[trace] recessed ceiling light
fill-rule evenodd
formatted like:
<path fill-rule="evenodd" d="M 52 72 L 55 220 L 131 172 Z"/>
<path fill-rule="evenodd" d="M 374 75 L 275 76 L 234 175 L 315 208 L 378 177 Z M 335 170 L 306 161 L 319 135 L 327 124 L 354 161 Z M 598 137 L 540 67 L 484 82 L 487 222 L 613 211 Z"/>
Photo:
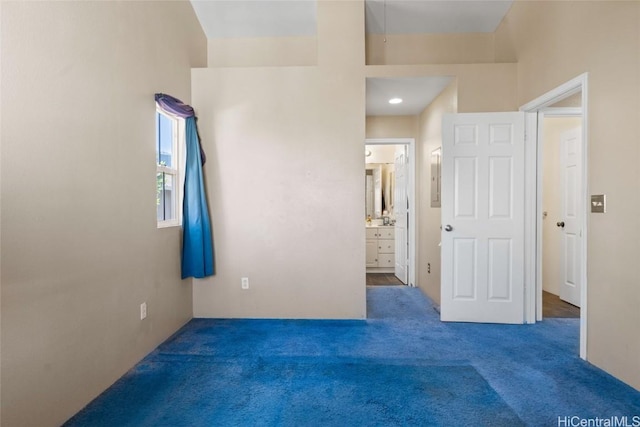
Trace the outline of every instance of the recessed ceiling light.
<path fill-rule="evenodd" d="M 398 104 L 403 102 L 404 101 L 400 98 L 393 98 L 388 101 L 391 104 Z"/>

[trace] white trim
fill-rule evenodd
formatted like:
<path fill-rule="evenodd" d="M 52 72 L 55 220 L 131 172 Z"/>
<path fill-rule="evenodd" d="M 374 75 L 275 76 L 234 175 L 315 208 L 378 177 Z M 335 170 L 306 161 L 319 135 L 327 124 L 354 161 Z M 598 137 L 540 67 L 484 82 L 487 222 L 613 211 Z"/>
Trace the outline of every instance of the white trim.
<path fill-rule="evenodd" d="M 542 184 L 543 170 L 543 155 L 544 113 L 540 111 L 537 114 L 537 127 L 536 150 L 535 160 L 536 162 L 536 189 L 535 196 L 536 232 L 535 248 L 536 256 L 535 261 L 536 276 L 535 281 L 536 285 L 534 298 L 536 302 L 536 320 L 540 322 L 543 318 L 543 291 L 542 293 L 543 285 L 542 281 L 543 275 L 543 246 L 542 242 L 543 236 L 543 188 Z"/>
<path fill-rule="evenodd" d="M 157 228 L 160 229 L 164 228 L 177 227 L 181 226 L 181 222 L 179 220 L 173 219 L 174 220 L 158 221 L 157 224 Z"/>
<path fill-rule="evenodd" d="M 182 118 L 178 120 L 177 133 L 178 176 L 179 190 L 177 197 L 177 207 L 176 218 L 177 226 L 182 226 L 184 197 L 184 188 L 186 173 L 186 120 Z"/>
<path fill-rule="evenodd" d="M 184 121 L 184 118 L 174 113 L 164 109 L 158 104 L 156 102 L 156 112 L 162 113 L 170 118 L 175 120 L 178 121 Z"/>
<path fill-rule="evenodd" d="M 576 107 L 548 107 L 540 110 L 545 116 L 550 117 L 582 117 L 582 108 Z"/>
<path fill-rule="evenodd" d="M 536 210 L 536 192 L 529 192 L 525 191 L 524 200 L 525 205 L 524 256 L 524 281 L 525 285 L 524 300 L 524 323 L 536 323 L 536 290 L 537 286 L 536 251 L 531 249 L 536 248 L 537 236 L 536 231 L 539 226 L 534 215 Z M 536 156 L 538 132 L 538 119 L 536 114 L 530 113 L 525 113 L 525 188 L 537 188 L 537 170 L 526 160 Z"/>
<path fill-rule="evenodd" d="M 186 161 L 186 134 L 185 119 L 169 112 L 161 108 L 156 104 L 156 113 L 161 114 L 173 121 L 172 132 L 172 150 L 175 157 L 175 168 L 171 167 L 156 165 L 156 173 L 162 172 L 174 176 L 174 192 L 173 199 L 175 206 L 175 218 L 161 221 L 156 220 L 158 228 L 178 227 L 182 225 L 182 209 L 184 197 L 184 188 Z M 157 128 L 156 130 L 156 144 L 157 142 Z"/>
<path fill-rule="evenodd" d="M 524 105 L 520 107 L 519 111 L 530 112 L 536 112 L 550 106 L 575 94 L 580 92 L 587 85 L 588 73 L 584 73 L 548 92 Z M 582 92 L 582 107 L 586 112 L 585 97 L 584 92 Z"/>
<path fill-rule="evenodd" d="M 540 112 L 544 113 L 549 106 L 577 93 L 581 93 L 582 139 L 583 143 L 582 158 L 582 198 L 586 202 L 582 205 L 587 206 L 589 190 L 588 181 L 588 116 L 588 73 L 584 73 L 520 107 L 520 111 L 529 112 Z M 584 208 L 582 222 L 582 238 L 581 255 L 582 259 L 580 275 L 582 279 L 580 321 L 580 357 L 588 361 L 587 348 L 587 309 L 588 279 L 587 275 L 588 211 Z M 541 144 L 537 143 L 537 156 L 527 157 L 527 166 L 537 169 L 537 180 L 536 187 L 527 187 L 525 191 L 528 194 L 524 197 L 531 197 L 531 192 L 535 188 L 536 198 L 536 212 L 537 218 L 541 218 L 542 213 L 541 184 L 542 174 L 540 168 L 540 163 Z M 541 278 L 539 274 L 542 261 L 539 254 L 542 241 L 541 228 L 538 224 L 536 242 L 536 269 L 538 273 L 536 278 L 537 292 L 536 298 L 541 300 L 542 290 Z M 558 112 L 553 109 L 549 109 L 551 115 Z M 538 307 L 542 306 L 538 302 Z"/>
<path fill-rule="evenodd" d="M 178 175 L 178 169 L 176 169 L 165 166 L 158 165 L 156 171 L 173 175 Z"/>
<path fill-rule="evenodd" d="M 409 149 L 409 194 L 411 197 L 411 202 L 409 208 L 409 227 L 411 231 L 409 234 L 410 238 L 409 245 L 409 281 L 408 285 L 412 287 L 416 287 L 416 242 L 418 234 L 417 232 L 416 209 L 417 202 L 416 197 L 416 187 L 415 183 L 416 175 L 416 146 L 414 138 L 375 138 L 373 139 L 365 139 L 365 145 L 408 145 Z"/>

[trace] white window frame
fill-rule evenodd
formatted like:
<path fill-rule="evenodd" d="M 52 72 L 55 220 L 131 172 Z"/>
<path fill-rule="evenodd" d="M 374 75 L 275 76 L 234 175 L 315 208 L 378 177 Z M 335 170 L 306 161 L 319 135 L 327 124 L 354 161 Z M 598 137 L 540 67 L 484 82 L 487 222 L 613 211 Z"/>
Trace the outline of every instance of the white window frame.
<path fill-rule="evenodd" d="M 161 114 L 170 119 L 173 123 L 172 130 L 173 130 L 172 141 L 172 155 L 174 156 L 176 168 L 159 165 L 156 160 L 156 181 L 158 172 L 172 175 L 174 178 L 173 200 L 175 208 L 175 218 L 167 220 L 157 220 L 157 228 L 178 227 L 182 225 L 182 208 L 184 193 L 185 165 L 186 158 L 185 151 L 186 146 L 185 141 L 185 120 L 166 111 L 156 105 L 156 113 Z M 158 155 L 157 150 L 158 137 L 156 128 L 156 135 L 155 139 L 156 147 L 156 156 Z"/>

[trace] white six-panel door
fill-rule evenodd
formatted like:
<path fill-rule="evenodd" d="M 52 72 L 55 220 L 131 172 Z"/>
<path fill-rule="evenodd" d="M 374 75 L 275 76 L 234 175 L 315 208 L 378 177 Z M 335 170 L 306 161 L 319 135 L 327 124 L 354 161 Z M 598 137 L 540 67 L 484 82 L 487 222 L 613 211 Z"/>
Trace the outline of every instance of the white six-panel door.
<path fill-rule="evenodd" d="M 562 246 L 560 270 L 562 275 L 560 290 L 560 298 L 576 306 L 580 306 L 581 237 L 581 221 L 583 208 L 581 201 L 581 170 L 580 166 L 581 154 L 581 129 L 574 129 L 562 134 L 560 143 L 561 155 L 561 181 L 562 207 L 561 211 L 562 217 L 556 224 L 562 229 Z"/>
<path fill-rule="evenodd" d="M 524 113 L 474 113 L 445 115 L 443 123 L 442 170 L 441 321 L 455 321 L 502 323 L 523 323 L 524 319 Z"/>

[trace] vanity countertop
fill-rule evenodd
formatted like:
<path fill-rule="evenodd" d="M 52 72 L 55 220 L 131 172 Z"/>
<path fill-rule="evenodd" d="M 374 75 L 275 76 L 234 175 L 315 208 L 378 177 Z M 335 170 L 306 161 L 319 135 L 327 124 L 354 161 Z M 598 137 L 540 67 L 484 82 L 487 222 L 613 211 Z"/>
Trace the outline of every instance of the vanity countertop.
<path fill-rule="evenodd" d="M 379 225 L 374 224 L 370 225 L 366 225 L 366 228 L 393 228 L 395 227 L 394 225 L 390 225 L 384 226 L 386 225 Z"/>

